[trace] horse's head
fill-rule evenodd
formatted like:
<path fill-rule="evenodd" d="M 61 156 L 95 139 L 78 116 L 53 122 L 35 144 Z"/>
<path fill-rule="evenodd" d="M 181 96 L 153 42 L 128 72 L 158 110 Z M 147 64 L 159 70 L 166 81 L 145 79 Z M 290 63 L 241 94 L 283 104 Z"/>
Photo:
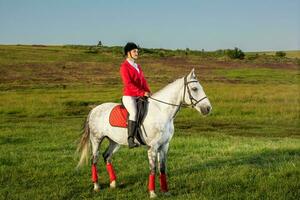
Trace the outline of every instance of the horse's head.
<path fill-rule="evenodd" d="M 204 115 L 206 115 L 210 113 L 212 109 L 212 107 L 209 100 L 206 95 L 202 87 L 197 79 L 195 74 L 194 69 L 183 79 L 185 79 L 184 84 L 184 96 L 183 103 L 185 103 L 187 105 L 191 106 Z"/>

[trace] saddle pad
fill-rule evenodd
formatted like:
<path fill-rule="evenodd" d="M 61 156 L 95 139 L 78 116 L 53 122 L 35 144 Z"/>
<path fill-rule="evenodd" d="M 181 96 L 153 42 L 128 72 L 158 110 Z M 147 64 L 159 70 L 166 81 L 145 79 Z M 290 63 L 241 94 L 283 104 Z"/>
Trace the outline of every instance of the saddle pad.
<path fill-rule="evenodd" d="M 112 110 L 109 117 L 109 122 L 111 126 L 122 127 L 127 128 L 127 121 L 128 113 L 124 106 L 120 105 L 116 105 Z"/>

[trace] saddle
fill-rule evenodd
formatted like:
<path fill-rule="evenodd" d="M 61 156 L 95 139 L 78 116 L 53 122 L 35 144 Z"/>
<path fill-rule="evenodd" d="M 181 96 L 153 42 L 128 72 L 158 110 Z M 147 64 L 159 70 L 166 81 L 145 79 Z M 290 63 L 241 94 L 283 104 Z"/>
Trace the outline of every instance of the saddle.
<path fill-rule="evenodd" d="M 111 126 L 118 127 L 127 128 L 129 115 L 128 111 L 127 111 L 122 102 L 122 104 L 120 105 L 116 105 L 112 110 L 109 117 L 109 122 Z M 137 131 L 136 138 L 139 142 L 140 144 L 145 145 L 145 142 L 142 133 L 141 126 L 147 113 L 148 109 L 148 102 L 147 97 L 140 97 L 136 99 L 137 103 L 137 118 L 136 120 L 138 128 Z"/>

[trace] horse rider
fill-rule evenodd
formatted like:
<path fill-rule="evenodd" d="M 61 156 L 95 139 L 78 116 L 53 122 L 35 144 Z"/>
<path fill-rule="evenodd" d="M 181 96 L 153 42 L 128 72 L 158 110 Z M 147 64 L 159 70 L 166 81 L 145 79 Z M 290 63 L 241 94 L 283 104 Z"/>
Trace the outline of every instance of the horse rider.
<path fill-rule="evenodd" d="M 140 65 L 136 63 L 139 53 L 139 49 L 136 44 L 132 42 L 128 42 L 124 48 L 124 53 L 126 57 L 120 68 L 120 74 L 122 79 L 123 85 L 123 92 L 122 101 L 129 114 L 128 125 L 128 144 L 129 148 L 133 148 L 139 145 L 133 141 L 135 137 L 137 132 L 137 124 L 136 120 L 137 116 L 137 105 L 136 101 L 138 97 L 142 97 L 144 96 L 149 97 L 151 93 L 143 72 Z"/>

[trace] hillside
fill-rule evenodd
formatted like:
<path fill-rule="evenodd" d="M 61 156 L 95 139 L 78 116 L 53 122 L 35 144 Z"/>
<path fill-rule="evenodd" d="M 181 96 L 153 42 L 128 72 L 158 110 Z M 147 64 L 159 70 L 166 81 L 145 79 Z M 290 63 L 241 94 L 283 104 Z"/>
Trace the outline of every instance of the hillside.
<path fill-rule="evenodd" d="M 122 48 L 118 47 L 102 47 L 80 46 L 45 46 L 41 45 L 27 46 L 10 46 L 0 45 L 0 71 L 1 75 L 0 82 L 0 88 L 6 89 L 22 87 L 64 87 L 68 85 L 93 84 L 105 84 L 109 82 L 113 84 L 121 84 L 118 76 L 120 63 L 123 61 Z M 143 68 L 151 83 L 159 86 L 159 83 L 166 83 L 183 74 L 187 73 L 190 69 L 195 68 L 199 75 L 201 80 L 207 82 L 228 82 L 237 81 L 244 82 L 257 80 L 239 80 L 239 77 L 230 77 L 221 75 L 219 71 L 230 70 L 238 70 L 242 68 L 248 71 L 253 68 L 287 70 L 287 73 L 296 73 L 299 68 L 299 59 L 295 58 L 279 58 L 274 56 L 264 55 L 253 58 L 252 54 L 248 56 L 243 60 L 236 60 L 230 59 L 225 56 L 219 56 L 218 53 L 210 52 L 174 50 L 152 49 L 142 49 L 139 61 Z"/>

